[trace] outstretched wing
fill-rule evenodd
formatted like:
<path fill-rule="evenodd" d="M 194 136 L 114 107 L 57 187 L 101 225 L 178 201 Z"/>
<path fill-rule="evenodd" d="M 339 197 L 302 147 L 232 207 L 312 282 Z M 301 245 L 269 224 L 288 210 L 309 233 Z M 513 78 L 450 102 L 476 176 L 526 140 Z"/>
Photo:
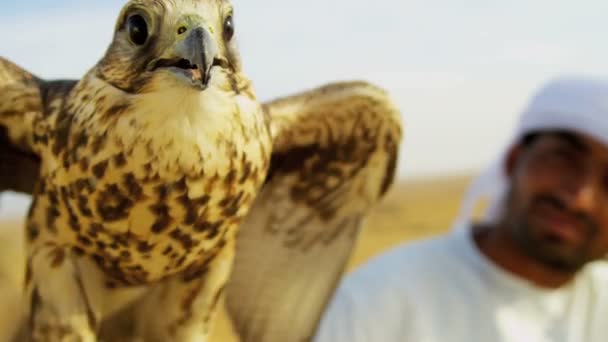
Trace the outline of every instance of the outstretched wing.
<path fill-rule="evenodd" d="M 8 190 L 31 194 L 39 175 L 40 159 L 36 154 L 26 152 L 16 147 L 9 141 L 5 130 L 0 129 L 0 193 Z"/>
<path fill-rule="evenodd" d="M 27 192 L 31 192 L 34 184 L 29 182 L 27 176 L 30 176 L 37 171 L 37 157 L 33 152 L 33 124 L 42 113 L 42 105 L 40 93 L 40 81 L 35 77 L 4 58 L 0 57 L 0 191 L 7 190 L 13 190 Z"/>
<path fill-rule="evenodd" d="M 237 331 L 243 342 L 272 342 L 308 341 L 312 338 L 321 315 L 340 278 L 368 211 L 388 189 L 393 179 L 401 136 L 400 114 L 384 91 L 365 82 L 334 84 L 266 104 L 265 108 L 271 118 L 271 129 L 274 141 L 270 172 L 266 183 L 239 233 L 234 271 L 227 288 L 227 307 Z"/>
<path fill-rule="evenodd" d="M 27 193 L 31 193 L 38 178 L 40 165 L 39 149 L 37 147 L 45 144 L 50 129 L 50 125 L 45 118 L 45 108 L 48 104 L 57 105 L 57 99 L 63 99 L 76 83 L 75 81 L 60 81 L 46 82 L 36 77 L 4 58 L 0 56 L 0 192 L 10 190 Z"/>

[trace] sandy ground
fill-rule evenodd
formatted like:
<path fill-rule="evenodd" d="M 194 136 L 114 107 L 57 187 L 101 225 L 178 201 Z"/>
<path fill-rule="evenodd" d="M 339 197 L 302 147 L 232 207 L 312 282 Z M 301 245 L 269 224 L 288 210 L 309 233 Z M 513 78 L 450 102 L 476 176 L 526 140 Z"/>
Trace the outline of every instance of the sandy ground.
<path fill-rule="evenodd" d="M 395 185 L 384 200 L 374 209 L 368 220 L 347 269 L 352 270 L 373 256 L 394 246 L 414 240 L 432 236 L 445 231 L 449 228 L 457 212 L 460 199 L 469 179 L 466 175 L 406 182 Z M 21 218 L 0 220 L 0 342 L 7 341 L 19 317 L 20 293 L 23 265 Z M 221 341 L 225 342 L 238 341 L 232 332 L 229 320 L 223 311 L 220 316 L 211 341 Z"/>

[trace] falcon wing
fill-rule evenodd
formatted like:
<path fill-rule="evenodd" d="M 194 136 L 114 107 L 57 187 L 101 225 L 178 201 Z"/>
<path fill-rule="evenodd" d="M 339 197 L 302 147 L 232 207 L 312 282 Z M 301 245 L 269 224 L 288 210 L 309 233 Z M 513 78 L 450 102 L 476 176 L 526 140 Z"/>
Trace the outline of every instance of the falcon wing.
<path fill-rule="evenodd" d="M 26 152 L 14 146 L 9 140 L 5 132 L 0 131 L 0 193 L 8 190 L 30 194 L 32 193 L 39 174 L 40 160 L 37 155 Z"/>
<path fill-rule="evenodd" d="M 265 108 L 270 117 L 273 140 L 273 155 L 267 181 L 239 232 L 234 270 L 227 288 L 227 307 L 237 331 L 243 342 L 275 342 L 308 341 L 313 337 L 320 317 L 342 274 L 368 211 L 388 189 L 393 179 L 401 136 L 400 114 L 384 91 L 365 82 L 334 84 L 266 104 Z"/>
<path fill-rule="evenodd" d="M 66 95 L 74 85 L 76 81 L 60 81 L 46 82 L 36 77 L 4 58 L 0 57 L 0 192 L 11 190 L 31 194 L 39 175 L 40 159 L 36 146 L 38 144 L 44 144 L 49 132 L 50 128 L 45 119 L 45 107 L 55 99 Z"/>
<path fill-rule="evenodd" d="M 41 81 L 35 77 L 4 58 L 0 57 L 0 191 L 9 190 L 32 192 L 33 185 L 28 179 L 37 169 L 37 157 L 33 152 L 33 126 L 35 118 L 42 114 L 42 104 L 40 94 L 40 87 Z"/>

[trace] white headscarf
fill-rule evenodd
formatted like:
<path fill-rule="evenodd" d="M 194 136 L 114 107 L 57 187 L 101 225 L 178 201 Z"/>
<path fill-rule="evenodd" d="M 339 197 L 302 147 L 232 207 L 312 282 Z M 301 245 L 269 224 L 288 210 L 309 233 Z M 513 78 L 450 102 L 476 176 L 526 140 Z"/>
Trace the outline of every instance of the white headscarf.
<path fill-rule="evenodd" d="M 581 133 L 592 137 L 608 146 L 608 81 L 578 77 L 580 78 L 560 78 L 549 82 L 534 95 L 520 117 L 516 130 L 509 143 L 496 160 L 472 182 L 464 197 L 459 216 L 456 222 L 456 226 L 466 226 L 471 218 L 475 206 L 482 200 L 487 201 L 488 209 L 484 216 L 484 221 L 491 222 L 499 216 L 508 185 L 507 177 L 504 173 L 504 164 L 509 150 L 526 135 L 533 132 L 551 130 L 566 130 Z"/>

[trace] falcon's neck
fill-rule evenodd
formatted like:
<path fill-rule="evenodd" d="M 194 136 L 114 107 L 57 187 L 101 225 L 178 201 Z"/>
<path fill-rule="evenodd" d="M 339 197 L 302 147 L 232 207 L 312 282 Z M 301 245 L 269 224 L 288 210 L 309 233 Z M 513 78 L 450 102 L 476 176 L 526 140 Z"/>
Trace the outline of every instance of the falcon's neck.
<path fill-rule="evenodd" d="M 238 95 L 211 87 L 202 92 L 179 87 L 173 87 L 151 93 L 128 95 L 98 79 L 92 78 L 84 86 L 93 98 L 79 110 L 75 121 L 93 134 L 105 134 L 116 149 L 126 153 L 130 160 L 139 164 L 148 164 L 152 163 L 157 172 L 184 172 L 188 174 L 215 173 L 219 170 L 228 170 L 236 157 L 246 153 L 254 158 L 263 158 L 264 151 L 260 151 L 259 144 L 262 139 L 269 154 L 270 144 L 262 112 L 258 102 L 244 95 Z"/>

